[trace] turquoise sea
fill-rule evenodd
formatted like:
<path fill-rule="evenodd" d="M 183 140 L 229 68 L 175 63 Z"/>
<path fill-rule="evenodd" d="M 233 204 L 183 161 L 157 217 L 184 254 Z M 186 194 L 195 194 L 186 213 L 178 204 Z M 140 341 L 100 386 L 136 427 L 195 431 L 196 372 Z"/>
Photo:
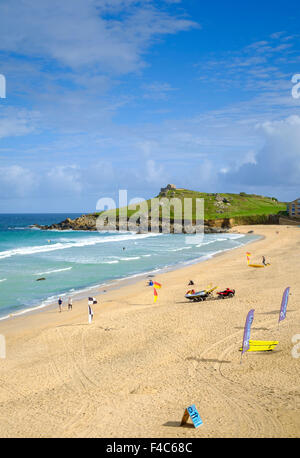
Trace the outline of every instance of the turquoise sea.
<path fill-rule="evenodd" d="M 98 285 L 104 285 L 113 280 L 137 276 L 145 272 L 155 273 L 162 269 L 206 259 L 222 251 L 232 249 L 258 238 L 251 234 L 244 236 L 236 234 L 206 234 L 201 244 L 186 244 L 184 234 L 150 234 L 120 233 L 108 232 L 104 233 L 81 231 L 46 231 L 28 228 L 34 223 L 49 224 L 62 221 L 67 217 L 75 218 L 79 214 L 1 214 L 0 219 L 0 318 L 39 306 L 43 306 L 57 300 L 58 295 L 70 295 Z M 39 278 L 46 278 L 42 281 L 35 281 Z"/>

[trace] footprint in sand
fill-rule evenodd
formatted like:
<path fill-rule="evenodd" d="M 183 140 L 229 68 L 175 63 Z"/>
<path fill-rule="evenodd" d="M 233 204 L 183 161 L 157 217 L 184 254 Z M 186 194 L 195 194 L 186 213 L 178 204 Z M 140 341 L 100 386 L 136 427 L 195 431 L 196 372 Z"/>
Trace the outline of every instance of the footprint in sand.
<path fill-rule="evenodd" d="M 155 388 L 150 386 L 142 386 L 140 385 L 134 389 L 131 392 L 130 390 L 130 394 L 145 395 L 150 395 L 155 394 L 159 391 Z"/>

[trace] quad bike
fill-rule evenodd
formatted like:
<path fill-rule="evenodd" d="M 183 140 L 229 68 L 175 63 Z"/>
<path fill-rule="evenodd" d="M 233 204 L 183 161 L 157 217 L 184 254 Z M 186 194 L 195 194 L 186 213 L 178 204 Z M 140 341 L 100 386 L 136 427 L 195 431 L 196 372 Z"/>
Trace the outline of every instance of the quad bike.
<path fill-rule="evenodd" d="M 227 288 L 227 289 L 223 291 L 217 292 L 218 298 L 219 299 L 232 298 L 235 294 L 235 290 L 233 289 Z"/>

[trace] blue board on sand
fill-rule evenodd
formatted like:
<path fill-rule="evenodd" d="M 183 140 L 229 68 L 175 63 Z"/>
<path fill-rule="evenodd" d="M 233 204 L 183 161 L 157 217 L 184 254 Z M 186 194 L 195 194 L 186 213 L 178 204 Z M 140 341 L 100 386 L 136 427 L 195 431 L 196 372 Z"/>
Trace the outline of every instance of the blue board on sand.
<path fill-rule="evenodd" d="M 203 424 L 203 422 L 197 410 L 195 405 L 191 405 L 187 409 L 186 408 L 181 422 L 181 426 L 182 426 L 187 423 L 188 418 L 190 417 L 193 423 L 195 428 L 197 428 Z"/>

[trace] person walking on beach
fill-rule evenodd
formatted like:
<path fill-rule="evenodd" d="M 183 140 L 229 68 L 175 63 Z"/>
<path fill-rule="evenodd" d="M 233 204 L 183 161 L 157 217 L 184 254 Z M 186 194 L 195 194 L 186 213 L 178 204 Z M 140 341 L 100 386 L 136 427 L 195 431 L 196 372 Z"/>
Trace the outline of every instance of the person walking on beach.
<path fill-rule="evenodd" d="M 72 297 L 69 297 L 68 304 L 68 310 L 72 310 Z"/>
<path fill-rule="evenodd" d="M 62 302 L 63 302 L 61 298 L 60 296 L 58 300 L 59 312 L 62 312 Z"/>
<path fill-rule="evenodd" d="M 262 256 L 262 263 L 265 267 L 266 265 L 266 261 L 265 256 Z"/>

